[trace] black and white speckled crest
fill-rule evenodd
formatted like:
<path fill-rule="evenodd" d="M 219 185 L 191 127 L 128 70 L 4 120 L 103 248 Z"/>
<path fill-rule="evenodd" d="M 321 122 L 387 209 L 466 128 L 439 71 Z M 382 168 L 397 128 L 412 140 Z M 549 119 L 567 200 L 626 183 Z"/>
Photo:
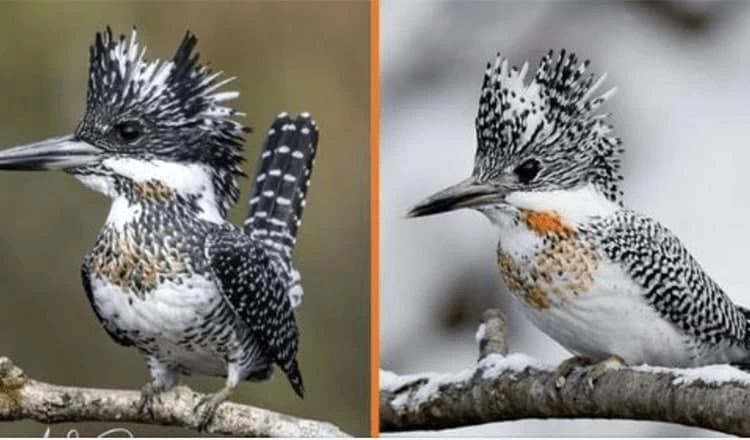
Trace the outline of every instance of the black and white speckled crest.
<path fill-rule="evenodd" d="M 239 92 L 218 90 L 234 78 L 220 78 L 221 72 L 215 73 L 200 63 L 198 54 L 193 52 L 197 42 L 196 36 L 187 32 L 171 61 L 145 61 L 144 56 L 146 48 L 140 45 L 134 28 L 129 38 L 123 35 L 115 39 L 108 27 L 106 32 L 96 34 L 95 42 L 90 48 L 90 64 L 86 115 L 76 131 L 77 136 L 106 151 L 142 159 L 156 159 L 210 166 L 219 198 L 225 209 L 235 203 L 239 192 L 236 179 L 242 172 L 242 146 L 247 128 L 231 118 L 239 113 L 221 103 L 238 97 Z M 123 124 L 134 124 L 141 135 L 135 139 L 123 139 L 122 132 L 117 130 Z"/>
<path fill-rule="evenodd" d="M 604 81 L 606 74 L 597 78 L 592 74 L 585 75 L 589 61 L 580 63 L 576 55 L 562 50 L 557 57 L 551 50 L 542 60 L 533 80 L 529 84 L 525 84 L 528 62 L 520 69 L 509 66 L 508 60 L 499 54 L 494 63 L 488 63 L 483 82 L 476 121 L 477 145 L 474 174 L 486 181 L 500 178 L 530 159 L 535 159 L 541 166 L 538 174 L 531 182 L 509 182 L 515 189 L 536 190 L 569 189 L 591 182 L 610 200 L 619 201 L 621 194 L 618 185 L 620 179 L 620 141 L 611 134 L 612 128 L 604 122 L 606 115 L 592 113 L 616 91 L 612 89 L 594 98 L 595 91 Z"/>

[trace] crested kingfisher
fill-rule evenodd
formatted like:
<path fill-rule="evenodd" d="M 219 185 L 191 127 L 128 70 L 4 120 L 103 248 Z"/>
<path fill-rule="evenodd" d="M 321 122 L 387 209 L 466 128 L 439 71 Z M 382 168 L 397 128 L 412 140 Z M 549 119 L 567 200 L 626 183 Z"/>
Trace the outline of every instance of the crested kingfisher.
<path fill-rule="evenodd" d="M 215 411 L 241 380 L 259 381 L 269 379 L 276 364 L 284 373 L 297 395 L 304 396 L 303 380 L 297 361 L 299 335 L 294 310 L 302 300 L 301 276 L 292 263 L 292 255 L 309 185 L 318 141 L 317 125 L 306 112 L 294 118 L 283 112 L 274 120 L 262 147 L 247 216 L 241 227 L 228 222 L 227 214 L 239 196 L 238 179 L 242 174 L 244 133 L 251 131 L 233 119 L 240 114 L 223 103 L 237 97 L 239 92 L 219 90 L 229 81 L 200 63 L 194 51 L 198 39 L 188 31 L 171 61 L 146 61 L 135 32 L 115 38 L 110 29 L 97 34 L 91 49 L 85 116 L 72 134 L 0 151 L 0 170 L 62 170 L 112 199 L 111 209 L 91 251 L 84 258 L 81 272 L 83 285 L 94 312 L 109 335 L 120 345 L 133 347 L 146 359 L 152 380 L 141 390 L 141 411 L 150 411 L 157 395 L 175 386 L 180 375 L 192 373 L 226 378 L 225 386 L 215 394 L 207 395 L 196 408 L 200 427 L 205 430 Z"/>
<path fill-rule="evenodd" d="M 595 93 L 606 77 L 587 73 L 588 61 L 580 62 L 575 54 L 563 50 L 557 56 L 551 51 L 542 60 L 532 79 L 527 81 L 528 62 L 518 69 L 500 55 L 487 65 L 480 93 L 478 114 L 475 122 L 477 143 L 473 171 L 467 179 L 433 195 L 412 208 L 408 216 L 423 216 L 464 208 L 476 209 L 487 217 L 498 233 L 497 262 L 504 284 L 533 324 L 578 357 L 579 361 L 602 365 L 647 364 L 671 367 L 685 367 L 719 363 L 750 364 L 750 310 L 735 304 L 701 266 L 675 235 L 657 221 L 622 206 L 620 185 L 622 145 L 603 115 L 595 111 L 615 92 Z"/>

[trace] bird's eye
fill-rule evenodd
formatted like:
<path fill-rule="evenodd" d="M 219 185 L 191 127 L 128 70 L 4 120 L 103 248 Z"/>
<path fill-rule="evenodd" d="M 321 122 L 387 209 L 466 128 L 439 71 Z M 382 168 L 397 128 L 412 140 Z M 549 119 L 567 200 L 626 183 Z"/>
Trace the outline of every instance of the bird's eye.
<path fill-rule="evenodd" d="M 531 182 L 538 174 L 541 168 L 541 165 L 537 159 L 528 159 L 516 168 L 514 171 L 518 177 L 519 181 L 524 184 Z"/>
<path fill-rule="evenodd" d="M 141 124 L 137 121 L 133 120 L 129 120 L 117 124 L 114 128 L 117 135 L 122 141 L 129 143 L 133 142 L 139 139 L 143 134 L 143 128 Z"/>

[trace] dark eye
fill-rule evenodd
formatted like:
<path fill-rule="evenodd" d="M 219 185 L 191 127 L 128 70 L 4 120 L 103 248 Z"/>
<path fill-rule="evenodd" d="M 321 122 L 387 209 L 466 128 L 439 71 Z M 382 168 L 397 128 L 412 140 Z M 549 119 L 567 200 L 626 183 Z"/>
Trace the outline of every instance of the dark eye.
<path fill-rule="evenodd" d="M 125 142 L 130 143 L 135 141 L 139 139 L 143 134 L 143 128 L 140 122 L 133 120 L 129 120 L 117 124 L 114 128 L 115 132 L 120 139 Z"/>
<path fill-rule="evenodd" d="M 528 159 L 516 168 L 514 171 L 517 175 L 520 182 L 526 184 L 532 181 L 538 174 L 541 168 L 541 165 L 537 159 Z"/>

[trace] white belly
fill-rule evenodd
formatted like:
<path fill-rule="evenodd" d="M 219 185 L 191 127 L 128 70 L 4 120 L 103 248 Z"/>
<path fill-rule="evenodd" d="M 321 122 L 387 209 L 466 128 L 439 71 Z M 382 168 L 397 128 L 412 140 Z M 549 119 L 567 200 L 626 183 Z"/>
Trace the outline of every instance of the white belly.
<path fill-rule="evenodd" d="M 91 282 L 93 296 L 101 315 L 121 329 L 128 331 L 137 331 L 147 337 L 172 336 L 179 337 L 187 328 L 199 324 L 200 312 L 212 309 L 221 299 L 214 284 L 201 277 L 191 277 L 180 285 L 168 280 L 142 298 L 128 291 L 124 291 L 118 286 L 93 275 Z"/>
<path fill-rule="evenodd" d="M 180 344 L 191 329 L 199 328 L 205 324 L 205 315 L 221 305 L 223 299 L 218 293 L 214 284 L 202 277 L 186 278 L 181 285 L 170 281 L 165 282 L 142 298 L 123 290 L 118 286 L 96 276 L 91 279 L 93 299 L 100 314 L 110 329 L 116 329 L 129 335 L 135 340 L 154 340 L 148 345 L 158 350 L 161 357 L 167 358 L 191 371 L 203 374 L 221 375 L 226 372 L 224 353 L 217 353 L 212 344 Z M 231 339 L 237 339 L 233 329 L 226 329 L 233 333 Z"/>
<path fill-rule="evenodd" d="M 577 295 L 568 294 L 552 299 L 550 306 L 544 309 L 534 308 L 524 304 L 523 311 L 536 326 L 570 351 L 597 359 L 601 359 L 611 355 L 618 355 L 630 364 L 646 364 L 678 367 L 694 365 L 695 359 L 699 355 L 697 347 L 688 343 L 689 339 L 674 325 L 663 318 L 646 301 L 643 295 L 642 288 L 626 277 L 622 269 L 612 264 L 606 264 L 597 271 L 590 289 Z"/>

